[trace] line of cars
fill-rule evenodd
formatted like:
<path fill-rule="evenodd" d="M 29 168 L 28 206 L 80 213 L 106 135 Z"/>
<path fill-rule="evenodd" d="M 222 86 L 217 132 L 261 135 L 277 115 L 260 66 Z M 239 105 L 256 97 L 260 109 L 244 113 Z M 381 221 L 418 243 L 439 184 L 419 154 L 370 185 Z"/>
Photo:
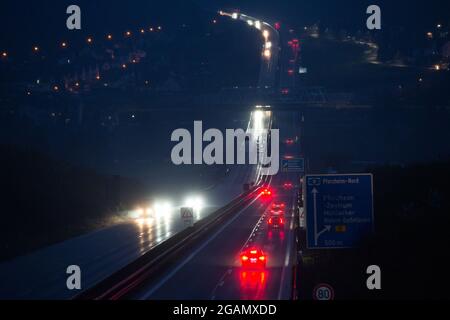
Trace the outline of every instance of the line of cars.
<path fill-rule="evenodd" d="M 266 221 L 268 230 L 270 231 L 275 230 L 283 230 L 285 225 L 286 220 L 285 216 L 286 208 L 286 203 L 278 201 L 274 201 L 274 192 L 269 188 L 264 188 L 260 195 L 263 201 L 270 201 L 269 213 Z M 240 255 L 241 266 L 245 268 L 266 268 L 268 258 L 265 252 L 259 247 L 255 246 L 251 246 L 242 251 Z"/>

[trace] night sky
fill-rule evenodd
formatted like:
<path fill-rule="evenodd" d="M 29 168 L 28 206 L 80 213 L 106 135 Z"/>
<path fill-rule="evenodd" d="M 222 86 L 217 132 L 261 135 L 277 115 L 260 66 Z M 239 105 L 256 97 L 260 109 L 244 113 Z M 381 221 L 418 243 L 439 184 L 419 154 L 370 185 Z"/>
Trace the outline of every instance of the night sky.
<path fill-rule="evenodd" d="M 63 37 L 66 33 L 65 24 L 66 17 L 65 10 L 69 4 L 78 4 L 82 8 L 83 20 L 83 32 L 92 33 L 119 30 L 128 27 L 133 27 L 152 22 L 159 23 L 196 23 L 199 19 L 214 16 L 216 11 L 223 8 L 228 9 L 238 8 L 247 13 L 264 17 L 266 20 L 279 19 L 286 22 L 292 26 L 300 26 L 317 22 L 334 27 L 357 29 L 365 26 L 365 10 L 369 4 L 377 4 L 382 7 L 383 21 L 387 27 L 393 25 L 412 29 L 425 28 L 430 24 L 450 22 L 450 2 L 445 0 L 419 1 L 412 1 L 402 0 L 398 1 L 384 0 L 373 1 L 361 0 L 348 0 L 344 1 L 328 0 L 317 0 L 313 1 L 299 0 L 295 1 L 289 0 L 280 1 L 256 0 L 237 1 L 183 0 L 159 1 L 130 0 L 125 2 L 100 0 L 92 1 L 85 0 L 77 1 L 62 0 L 22 1 L 2 0 L 0 4 L 0 26 L 2 31 L 0 40 L 3 46 L 16 46 L 25 45 L 23 40 L 44 41 L 49 38 Z"/>

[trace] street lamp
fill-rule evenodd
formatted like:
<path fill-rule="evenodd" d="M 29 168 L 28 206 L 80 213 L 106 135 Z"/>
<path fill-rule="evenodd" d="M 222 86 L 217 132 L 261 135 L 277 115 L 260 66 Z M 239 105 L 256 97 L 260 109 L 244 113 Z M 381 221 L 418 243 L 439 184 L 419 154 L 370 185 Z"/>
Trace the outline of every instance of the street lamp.
<path fill-rule="evenodd" d="M 279 56 L 279 51 L 280 36 L 279 31 L 275 27 L 268 23 L 241 13 L 234 12 L 232 13 L 228 13 L 223 11 L 219 11 L 220 16 L 228 16 L 235 20 L 240 20 L 247 23 L 250 27 L 254 27 L 261 32 L 264 39 L 264 45 L 262 49 L 262 55 L 263 63 L 261 67 L 260 77 L 258 86 L 261 88 L 265 88 L 274 87 L 275 83 L 276 73 Z"/>

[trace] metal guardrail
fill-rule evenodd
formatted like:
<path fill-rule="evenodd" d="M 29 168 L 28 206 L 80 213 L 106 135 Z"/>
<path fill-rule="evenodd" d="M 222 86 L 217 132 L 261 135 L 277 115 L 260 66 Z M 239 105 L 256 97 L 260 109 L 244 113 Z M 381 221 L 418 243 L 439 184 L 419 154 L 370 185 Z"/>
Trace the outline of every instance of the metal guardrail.
<path fill-rule="evenodd" d="M 306 104 L 310 105 L 319 104 L 350 104 L 354 99 L 354 95 L 346 93 L 329 93 L 321 87 L 310 87 L 287 91 L 284 93 L 269 89 L 251 88 L 241 88 L 222 90 L 221 92 L 208 95 L 200 95 L 194 99 L 195 104 L 200 105 L 250 105 L 256 105 L 261 104 L 265 105 L 288 104 Z"/>
<path fill-rule="evenodd" d="M 198 222 L 192 227 L 181 232 L 170 239 L 162 243 L 134 262 L 115 273 L 95 286 L 79 294 L 73 300 L 117 300 L 125 298 L 140 287 L 144 283 L 155 279 L 189 249 L 213 230 L 218 227 L 222 221 L 235 213 L 253 200 L 260 188 L 259 186 L 248 192 L 244 193 L 229 204 L 208 217 Z"/>

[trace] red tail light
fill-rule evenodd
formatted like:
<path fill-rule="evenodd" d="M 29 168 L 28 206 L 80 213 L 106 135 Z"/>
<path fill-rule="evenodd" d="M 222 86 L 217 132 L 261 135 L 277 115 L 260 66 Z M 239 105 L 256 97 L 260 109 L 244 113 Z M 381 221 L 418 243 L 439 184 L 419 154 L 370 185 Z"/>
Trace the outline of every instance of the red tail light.
<path fill-rule="evenodd" d="M 285 183 L 284 186 L 284 188 L 289 189 L 289 188 L 293 188 L 293 184 L 291 183 Z"/>
<path fill-rule="evenodd" d="M 272 218 L 270 218 L 268 222 L 270 224 L 274 223 L 273 222 Z"/>
<path fill-rule="evenodd" d="M 257 248 L 251 248 L 241 253 L 240 257 L 241 261 L 242 267 L 265 267 L 267 258 L 263 251 Z"/>
<path fill-rule="evenodd" d="M 280 224 L 284 224 L 284 222 L 283 218 L 280 218 Z"/>

